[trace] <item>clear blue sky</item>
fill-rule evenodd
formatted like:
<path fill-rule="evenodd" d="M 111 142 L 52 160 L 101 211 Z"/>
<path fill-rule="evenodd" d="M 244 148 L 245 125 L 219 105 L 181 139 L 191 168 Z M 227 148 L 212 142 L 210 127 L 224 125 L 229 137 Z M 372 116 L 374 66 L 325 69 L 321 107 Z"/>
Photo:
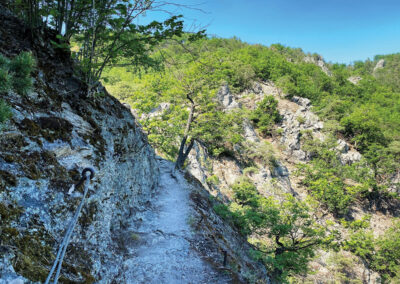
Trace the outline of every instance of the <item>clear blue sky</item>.
<path fill-rule="evenodd" d="M 207 26 L 207 33 L 220 37 L 229 38 L 235 36 L 248 43 L 258 43 L 267 45 L 278 43 L 292 47 L 301 47 L 305 52 L 320 53 L 327 61 L 344 63 L 371 58 L 377 54 L 384 54 L 400 52 L 400 0 L 246 0 L 176 0 L 172 2 L 198 6 L 206 13 L 195 10 L 185 9 L 175 12 L 184 14 L 187 22 L 191 23 L 195 20 L 198 25 Z"/>

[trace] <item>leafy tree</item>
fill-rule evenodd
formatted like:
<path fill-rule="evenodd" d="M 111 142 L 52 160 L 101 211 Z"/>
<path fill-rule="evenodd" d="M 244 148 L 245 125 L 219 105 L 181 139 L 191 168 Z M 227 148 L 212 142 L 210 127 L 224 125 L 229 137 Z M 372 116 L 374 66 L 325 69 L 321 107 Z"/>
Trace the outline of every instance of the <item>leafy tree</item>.
<path fill-rule="evenodd" d="M 244 177 L 238 180 L 232 188 L 234 195 L 234 200 L 229 206 L 221 205 L 216 206 L 216 210 L 222 217 L 232 221 L 240 230 L 244 235 L 267 235 L 271 241 L 267 242 L 258 241 L 254 247 L 254 255 L 265 263 L 271 272 L 275 280 L 281 282 L 286 281 L 287 277 L 296 274 L 308 272 L 308 263 L 313 256 L 316 249 L 323 245 L 328 245 L 332 243 L 336 237 L 336 232 L 328 232 L 327 227 L 322 225 L 318 224 L 316 217 L 312 214 L 313 210 L 307 203 L 298 200 L 290 195 L 285 195 L 283 201 L 279 202 L 272 197 L 265 197 L 259 194 L 256 188 L 249 179 Z"/>
<path fill-rule="evenodd" d="M 53 42 L 57 47 L 64 46 L 72 37 L 80 49 L 77 56 L 80 60 L 84 75 L 90 91 L 102 76 L 104 68 L 118 62 L 126 65 L 139 67 L 154 66 L 160 63 L 148 55 L 153 50 L 155 46 L 165 39 L 183 35 L 183 23 L 180 16 L 172 16 L 163 22 L 153 21 L 148 24 L 137 24 L 135 20 L 140 16 L 155 9 L 159 9 L 172 3 L 159 2 L 152 0 L 136 0 L 132 1 L 122 0 L 63 0 L 53 1 L 19 0 L 17 1 L 7 1 L 8 5 L 32 27 L 32 31 L 39 27 L 47 26 L 56 30 L 58 42 Z M 201 37 L 204 31 L 189 36 L 189 40 Z"/>
<path fill-rule="evenodd" d="M 360 220 L 349 221 L 341 220 L 342 224 L 345 228 L 349 229 L 349 234 L 348 238 L 344 241 L 343 248 L 352 252 L 366 261 L 370 261 L 373 257 L 375 250 L 375 242 L 374 237 L 372 232 L 369 228 L 371 223 L 369 222 L 370 216 L 367 215 Z"/>
<path fill-rule="evenodd" d="M 381 124 L 381 120 L 380 116 L 373 106 L 366 106 L 356 110 L 351 114 L 345 117 L 341 121 L 341 123 L 344 127 L 346 136 L 350 138 L 354 142 L 356 147 L 362 151 L 366 150 L 370 144 L 374 143 L 378 143 L 382 145 L 386 145 L 385 137 L 382 132 L 380 125 Z"/>
<path fill-rule="evenodd" d="M 392 283 L 397 282 L 400 278 L 400 254 L 398 248 L 400 244 L 400 225 L 398 220 L 394 220 L 393 225 L 381 235 L 375 238 L 369 225 L 369 216 L 367 216 L 362 219 L 350 222 L 342 220 L 344 227 L 349 229 L 349 237 L 343 242 L 343 248 L 352 252 L 356 255 L 362 258 L 369 267 L 381 275 L 383 283 Z"/>

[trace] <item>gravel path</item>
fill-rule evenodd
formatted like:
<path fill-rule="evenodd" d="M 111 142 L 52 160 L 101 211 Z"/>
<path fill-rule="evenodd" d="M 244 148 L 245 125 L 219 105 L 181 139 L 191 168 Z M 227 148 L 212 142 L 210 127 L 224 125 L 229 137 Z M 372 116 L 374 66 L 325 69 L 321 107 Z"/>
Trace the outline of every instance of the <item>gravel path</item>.
<path fill-rule="evenodd" d="M 129 283 L 227 283 L 227 276 L 215 271 L 209 264 L 204 262 L 198 253 L 191 248 L 190 243 L 193 233 L 190 226 L 192 209 L 190 205 L 188 186 L 181 173 L 177 172 L 173 174 L 173 164 L 161 159 L 160 164 L 161 179 L 159 191 L 148 210 L 142 213 L 142 222 L 135 230 L 136 234 L 132 237 L 137 240 L 136 245 L 131 247 L 129 255 L 135 255 L 124 262 L 124 271 L 123 279 Z"/>

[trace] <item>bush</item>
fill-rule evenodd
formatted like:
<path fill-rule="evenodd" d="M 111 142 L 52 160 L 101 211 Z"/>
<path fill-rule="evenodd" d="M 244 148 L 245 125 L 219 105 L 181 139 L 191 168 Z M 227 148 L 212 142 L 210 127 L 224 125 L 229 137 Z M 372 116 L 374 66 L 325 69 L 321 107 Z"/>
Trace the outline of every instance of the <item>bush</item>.
<path fill-rule="evenodd" d="M 33 70 L 35 66 L 35 61 L 33 57 L 30 53 L 26 52 L 22 52 L 12 60 L 9 64 L 9 70 L 12 75 L 12 86 L 16 92 L 22 95 L 26 95 L 28 91 L 32 88 L 33 83 L 30 75 Z"/>
<path fill-rule="evenodd" d="M 277 108 L 278 103 L 273 96 L 266 96 L 258 105 L 256 110 L 250 115 L 250 118 L 260 130 L 264 135 L 270 134 L 274 123 L 277 123 L 281 121 L 281 117 Z"/>
<path fill-rule="evenodd" d="M 397 283 L 400 279 L 400 222 L 397 220 L 391 228 L 386 231 L 384 235 L 377 240 L 376 244 L 377 250 L 372 262 L 372 268 L 380 273 L 384 280 L 389 280 L 390 278 L 393 282 L 391 283 Z"/>
<path fill-rule="evenodd" d="M 32 87 L 32 79 L 30 75 L 33 70 L 35 66 L 35 61 L 33 57 L 29 52 L 23 52 L 10 61 L 0 54 L 0 93 L 6 93 L 12 90 L 22 95 L 26 95 Z"/>
<path fill-rule="evenodd" d="M 275 155 L 275 153 L 273 147 L 270 143 L 266 141 L 258 142 L 249 142 L 249 141 L 244 144 L 242 158 L 243 161 L 253 160 L 257 162 L 262 163 L 264 166 L 272 168 L 277 166 L 277 161 Z"/>
<path fill-rule="evenodd" d="M 29 76 L 35 66 L 35 61 L 31 53 L 27 52 L 21 52 L 19 55 L 12 59 L 9 65 L 10 72 L 13 72 L 16 76 L 25 77 Z"/>
<path fill-rule="evenodd" d="M 0 66 L 0 94 L 3 93 L 8 93 L 11 89 L 12 85 L 11 83 L 11 79 L 12 79 L 6 68 Z"/>
<path fill-rule="evenodd" d="M 232 186 L 232 189 L 234 193 L 234 197 L 237 202 L 243 204 L 250 204 L 255 205 L 255 197 L 256 199 L 258 193 L 257 189 L 250 179 L 244 177 L 240 179 Z"/>
<path fill-rule="evenodd" d="M 0 125 L 9 119 L 11 116 L 12 115 L 10 106 L 3 100 L 0 99 Z"/>
<path fill-rule="evenodd" d="M 301 116 L 297 116 L 296 119 L 300 124 L 304 124 L 306 120 L 305 117 Z"/>
<path fill-rule="evenodd" d="M 215 175 L 211 175 L 213 176 L 208 177 L 206 180 L 207 183 L 211 185 L 215 185 L 215 186 L 219 184 L 220 183 L 219 178 Z"/>
<path fill-rule="evenodd" d="M 384 135 L 382 131 L 382 120 L 378 111 L 372 106 L 367 106 L 355 110 L 352 114 L 345 117 L 340 121 L 341 124 L 344 128 L 344 134 L 354 142 L 357 149 L 363 152 L 368 148 L 368 146 L 374 143 L 377 144 L 386 145 L 386 140 Z"/>
<path fill-rule="evenodd" d="M 318 178 L 312 181 L 308 184 L 312 195 L 317 199 L 325 204 L 330 211 L 337 214 L 346 214 L 354 198 L 353 196 L 347 193 L 345 184 L 341 180 L 340 178 L 336 177 L 331 174 L 327 173 L 322 175 Z"/>
<path fill-rule="evenodd" d="M 369 227 L 368 215 L 366 218 L 352 222 L 342 221 L 343 226 L 351 230 L 349 236 L 343 245 L 343 248 L 352 252 L 364 260 L 372 269 L 380 274 L 382 278 L 382 283 L 397 283 L 400 279 L 400 253 L 399 249 L 400 245 L 400 223 L 398 220 L 393 223 L 392 227 L 388 229 L 385 233 L 378 237 L 374 238 L 372 230 Z"/>
<path fill-rule="evenodd" d="M 254 167 L 248 167 L 243 170 L 243 174 L 245 175 L 258 173 L 259 171 L 259 169 L 258 168 L 253 166 Z"/>
<path fill-rule="evenodd" d="M 7 58 L 4 56 L 0 54 L 0 68 L 6 68 L 6 67 L 8 68 L 9 63 L 10 63 L 8 59 L 9 58 Z"/>

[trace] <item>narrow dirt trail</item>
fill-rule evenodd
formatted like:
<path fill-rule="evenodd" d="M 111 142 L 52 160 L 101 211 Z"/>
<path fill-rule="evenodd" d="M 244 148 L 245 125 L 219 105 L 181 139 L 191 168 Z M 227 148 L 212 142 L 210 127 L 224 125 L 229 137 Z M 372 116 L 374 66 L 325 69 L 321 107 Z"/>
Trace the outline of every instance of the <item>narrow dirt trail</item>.
<path fill-rule="evenodd" d="M 162 159 L 159 163 L 161 176 L 159 190 L 148 210 L 142 213 L 140 224 L 130 230 L 135 232 L 133 238 L 137 239 L 136 244 L 129 247 L 129 255 L 134 255 L 124 262 L 125 269 L 122 278 L 128 283 L 229 283 L 226 275 L 217 272 L 207 263 L 202 260 L 200 255 L 192 249 L 190 243 L 193 234 L 190 224 L 192 210 L 189 197 L 190 189 L 181 173 L 177 172 L 173 174 L 173 164 Z"/>

